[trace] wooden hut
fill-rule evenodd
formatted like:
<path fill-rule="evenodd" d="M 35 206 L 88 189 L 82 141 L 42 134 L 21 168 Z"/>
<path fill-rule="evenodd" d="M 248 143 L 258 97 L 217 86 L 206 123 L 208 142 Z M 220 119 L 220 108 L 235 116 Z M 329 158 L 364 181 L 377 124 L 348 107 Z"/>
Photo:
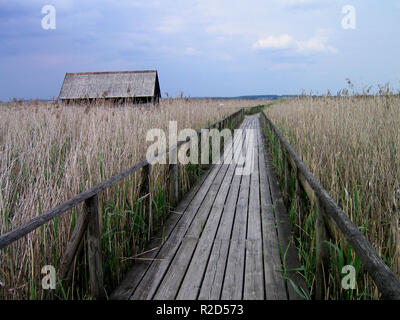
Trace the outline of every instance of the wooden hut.
<path fill-rule="evenodd" d="M 66 73 L 59 97 L 63 102 L 70 103 L 75 103 L 91 101 L 102 99 L 119 103 L 127 102 L 138 103 L 158 103 L 161 96 L 157 70 L 147 70 L 145 71 L 128 71 L 106 72 L 67 73 Z"/>

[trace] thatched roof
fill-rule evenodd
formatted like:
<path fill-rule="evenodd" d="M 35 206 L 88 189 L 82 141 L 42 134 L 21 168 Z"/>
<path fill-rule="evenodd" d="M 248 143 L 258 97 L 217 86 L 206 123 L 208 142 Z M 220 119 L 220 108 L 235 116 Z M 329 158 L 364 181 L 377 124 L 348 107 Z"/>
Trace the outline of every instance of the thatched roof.
<path fill-rule="evenodd" d="M 110 72 L 66 73 L 59 97 L 61 99 L 81 99 L 88 98 L 92 99 L 99 98 L 128 98 L 155 97 L 160 96 L 160 89 L 158 81 L 157 71 L 153 70 L 147 71 L 132 71 Z"/>

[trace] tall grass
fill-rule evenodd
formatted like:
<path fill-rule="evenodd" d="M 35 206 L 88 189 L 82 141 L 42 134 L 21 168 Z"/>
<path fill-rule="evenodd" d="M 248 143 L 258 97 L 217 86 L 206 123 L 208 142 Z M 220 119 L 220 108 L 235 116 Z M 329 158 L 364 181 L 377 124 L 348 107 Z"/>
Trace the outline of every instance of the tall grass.
<path fill-rule="evenodd" d="M 282 100 L 267 109 L 266 113 L 282 132 L 312 172 L 348 215 L 353 222 L 373 245 L 379 254 L 393 271 L 400 275 L 400 106 L 400 97 L 385 90 L 373 96 L 362 95 L 330 96 L 319 98 L 308 96 Z M 325 298 L 338 299 L 362 299 L 379 297 L 376 286 L 364 271 L 353 251 L 337 233 L 333 242 L 329 244 L 331 251 L 331 259 L 333 271 Z M 315 212 L 309 208 L 306 216 L 301 219 L 296 218 L 298 212 L 294 212 L 295 229 L 297 229 L 298 245 L 310 291 L 314 288 L 313 272 L 315 268 Z M 357 288 L 352 291 L 343 290 L 340 285 L 341 267 L 347 264 L 355 265 L 357 273 Z M 290 207 L 299 207 L 291 202 Z"/>
<path fill-rule="evenodd" d="M 73 105 L 65 106 L 59 103 L 24 103 L 16 101 L 0 107 L 0 233 L 4 234 L 81 192 L 133 165 L 145 157 L 147 145 L 146 134 L 149 129 L 158 128 L 168 131 L 168 120 L 178 121 L 178 129 L 188 128 L 199 129 L 251 104 L 249 101 L 225 101 L 222 107 L 218 101 L 208 100 L 168 99 L 161 102 L 159 106 L 134 106 L 114 107 L 99 103 L 95 106 L 83 105 Z M 57 268 L 82 208 L 78 206 L 28 235 L 0 252 L 0 298 L 5 299 L 43 299 L 50 298 L 73 299 L 89 299 L 87 258 L 85 251 L 76 259 L 72 284 L 55 293 L 50 293 L 41 289 L 41 267 L 50 264 Z M 146 242 L 148 223 L 141 208 L 143 200 L 139 200 L 140 176 L 138 172 L 100 194 L 103 264 L 106 288 L 109 293 L 121 279 L 129 265 L 129 258 L 143 250 Z M 152 171 L 153 224 L 155 231 L 162 229 L 169 210 L 167 187 L 167 166 L 156 165 Z M 198 171 L 188 166 L 179 166 L 180 194 L 186 193 Z"/>

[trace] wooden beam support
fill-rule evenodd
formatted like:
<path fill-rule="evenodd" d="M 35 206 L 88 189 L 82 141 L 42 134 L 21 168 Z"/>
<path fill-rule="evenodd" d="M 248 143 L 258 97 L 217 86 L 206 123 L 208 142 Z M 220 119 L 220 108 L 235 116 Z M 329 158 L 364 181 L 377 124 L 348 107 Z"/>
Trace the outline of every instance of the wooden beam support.
<path fill-rule="evenodd" d="M 291 173 L 288 159 L 288 155 L 284 152 L 283 153 L 284 169 L 285 175 L 284 179 L 285 189 L 285 204 L 287 209 L 290 210 L 291 201 L 290 200 L 290 183 Z"/>
<path fill-rule="evenodd" d="M 147 240 L 150 241 L 151 236 L 153 227 L 152 206 L 151 180 L 151 165 L 149 164 L 142 169 L 141 178 L 142 184 L 141 186 L 140 197 L 145 197 L 144 206 L 143 206 L 145 217 L 143 218 L 147 219 L 148 224 L 147 227 Z"/>
<path fill-rule="evenodd" d="M 106 299 L 106 293 L 103 284 L 103 270 L 102 266 L 101 243 L 101 235 L 100 222 L 99 207 L 98 198 L 97 194 L 92 197 L 86 200 L 84 204 L 84 209 L 86 213 L 89 217 L 88 226 L 87 238 L 88 254 L 89 270 L 90 280 L 90 285 L 92 297 L 96 299 Z"/>
<path fill-rule="evenodd" d="M 322 300 L 329 297 L 324 296 L 326 293 L 329 270 L 329 250 L 327 242 L 329 240 L 327 231 L 325 223 L 325 213 L 320 201 L 316 201 L 316 241 L 316 291 L 315 296 L 317 300 Z"/>
<path fill-rule="evenodd" d="M 177 163 L 175 164 L 170 164 L 169 167 L 169 195 L 170 203 L 171 207 L 175 207 L 177 205 L 179 198 L 179 194 L 178 196 L 179 191 L 178 178 L 178 165 Z"/>
<path fill-rule="evenodd" d="M 80 248 L 82 248 L 81 244 L 83 241 L 88 226 L 89 220 L 89 215 L 87 210 L 83 210 L 85 211 L 78 217 L 76 224 L 66 248 L 59 268 L 59 272 L 58 279 L 66 283 L 70 281 L 73 270 L 73 266 L 75 258 L 79 253 Z"/>
<path fill-rule="evenodd" d="M 303 221 L 302 221 L 305 214 L 304 206 L 303 201 L 303 192 L 304 192 L 301 187 L 298 176 L 298 171 L 296 167 L 295 169 L 295 177 L 296 175 L 295 184 L 295 194 L 296 202 L 295 204 L 297 216 L 296 218 L 297 222 L 296 223 L 300 226 L 302 225 Z M 296 237 L 299 237 L 301 232 L 299 228 L 297 228 Z"/>

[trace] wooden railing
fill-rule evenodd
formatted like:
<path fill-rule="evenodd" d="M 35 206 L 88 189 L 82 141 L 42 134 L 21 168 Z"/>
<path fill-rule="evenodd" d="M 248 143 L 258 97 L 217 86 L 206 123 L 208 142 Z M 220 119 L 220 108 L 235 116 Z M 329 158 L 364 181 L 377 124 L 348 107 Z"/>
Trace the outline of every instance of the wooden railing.
<path fill-rule="evenodd" d="M 143 182 L 140 188 L 140 195 L 144 196 L 149 194 L 151 189 L 151 163 L 154 161 L 143 160 L 136 164 L 132 167 L 93 187 L 79 194 L 73 198 L 38 216 L 21 226 L 5 234 L 0 236 L 0 249 L 4 248 L 27 235 L 36 229 L 80 204 L 83 203 L 83 214 L 80 215 L 70 238 L 62 258 L 58 274 L 58 278 L 62 281 L 69 281 L 72 273 L 74 260 L 80 248 L 86 233 L 88 256 L 89 274 L 90 288 L 92 297 L 99 299 L 104 299 L 106 295 L 103 283 L 103 272 L 101 252 L 101 236 L 98 194 L 113 186 L 123 179 L 140 170 Z M 178 164 L 170 164 L 169 170 L 170 190 L 169 189 L 170 201 L 170 205 L 173 206 L 179 201 L 178 178 Z M 224 128 L 229 124 L 237 128 L 244 116 L 244 108 L 207 127 L 206 129 L 216 128 L 220 130 Z M 190 142 L 193 137 L 198 136 L 199 145 L 201 145 L 201 129 L 195 135 L 179 142 L 175 145 L 156 155 L 157 158 L 170 153 L 184 144 Z M 152 200 L 150 195 L 146 199 L 145 209 L 149 224 L 148 233 L 148 240 L 151 235 L 152 207 Z"/>
<path fill-rule="evenodd" d="M 300 187 L 304 190 L 307 197 L 317 212 L 316 227 L 316 288 L 315 295 L 316 299 L 322 299 L 324 294 L 327 272 L 329 268 L 328 261 L 329 257 L 328 242 L 330 233 L 331 234 L 329 226 L 333 223 L 334 227 L 342 234 L 354 250 L 377 287 L 381 294 L 381 299 L 400 300 L 400 283 L 396 276 L 384 262 L 373 247 L 359 230 L 352 222 L 330 195 L 321 185 L 284 137 L 281 133 L 263 111 L 261 118 L 264 127 L 271 132 L 278 142 L 280 153 L 280 158 L 284 163 L 284 181 L 282 187 L 287 195 L 289 192 L 289 175 L 293 174 L 295 177 L 295 194 L 299 195 Z"/>

